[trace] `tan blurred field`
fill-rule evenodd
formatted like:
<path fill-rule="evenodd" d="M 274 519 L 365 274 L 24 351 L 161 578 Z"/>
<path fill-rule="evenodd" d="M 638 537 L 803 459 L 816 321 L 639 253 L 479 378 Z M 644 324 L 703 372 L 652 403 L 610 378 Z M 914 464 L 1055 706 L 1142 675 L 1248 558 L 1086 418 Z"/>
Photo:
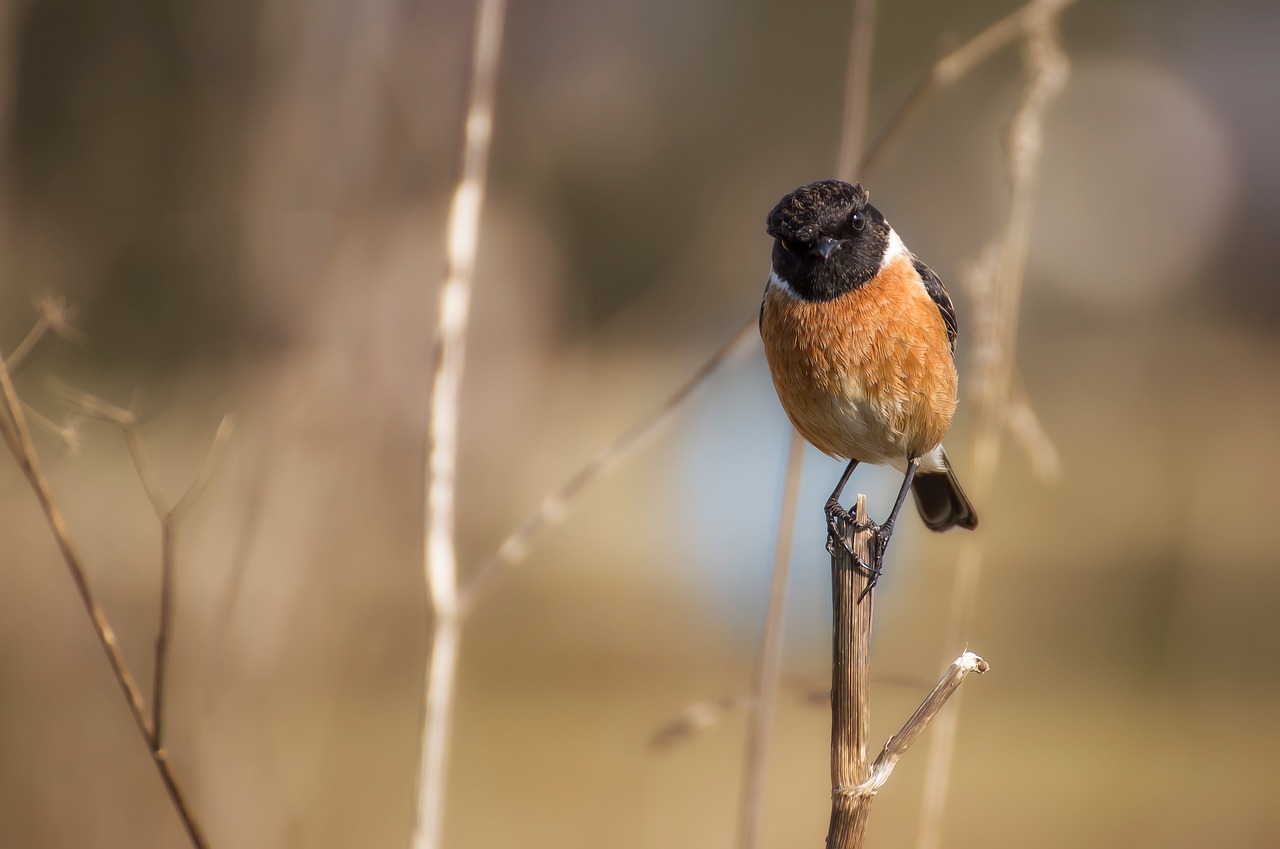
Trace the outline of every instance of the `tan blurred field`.
<path fill-rule="evenodd" d="M 3 179 L 0 189 L 0 349 L 10 352 L 35 321 L 38 297 L 65 296 L 85 341 L 46 340 L 16 383 L 31 409 L 82 434 L 78 452 L 41 430 L 35 439 L 68 525 L 145 693 L 158 614 L 159 529 L 117 428 L 70 418 L 51 380 L 143 411 L 141 434 L 170 499 L 191 481 L 225 412 L 237 430 L 208 490 L 179 526 L 168 750 L 215 847 L 408 846 L 429 625 L 422 576 L 422 467 L 427 385 L 472 12 L 471 4 L 212 2 L 113 4 L 42 0 L 0 5 Z M 1271 524 L 1278 500 L 1280 189 L 1277 6 L 1243 0 L 1082 0 L 1062 21 L 1073 77 L 1049 113 L 1018 339 L 1018 381 L 1062 460 L 1058 482 L 1042 481 L 1016 440 L 1006 440 L 994 497 L 980 507 L 987 552 L 976 624 L 966 638 L 993 670 L 964 685 L 946 847 L 1278 846 L 1280 544 Z M 562 2 L 510 6 L 463 393 L 458 535 L 464 573 L 489 555 L 545 494 L 671 392 L 757 311 L 770 257 L 763 216 L 784 191 L 831 174 L 839 131 L 849 4 Z M 449 849 L 596 847 L 680 849 L 734 847 L 746 725 L 740 712 L 662 752 L 649 739 L 693 702 L 746 692 L 759 646 L 789 433 L 754 339 L 664 429 L 588 489 L 466 625 L 445 820 Z M 30 491 L 7 451 L 0 459 L 0 847 L 187 845 Z M 1007 196 L 1000 139 L 1021 86 L 1017 51 L 1006 50 L 928 104 L 868 182 L 875 202 L 952 289 L 960 322 L 961 408 L 947 446 L 961 476 L 972 469 L 975 299 L 963 280 L 1002 223 Z M 841 467 L 812 451 L 806 456 L 777 725 L 770 760 L 764 846 L 820 846 L 829 806 L 828 709 L 807 696 L 829 676 L 830 587 L 819 507 Z M 962 645 L 943 645 L 959 534 L 932 536 L 912 517 L 901 524 L 877 602 L 873 736 L 887 738 Z M 938 53 L 1016 6 L 1014 2 L 880 4 L 870 122 L 880 127 Z M 869 846 L 914 846 L 925 745 L 907 755 L 873 809 Z M 897 490 L 893 474 L 867 470 L 850 485 L 881 505 Z"/>

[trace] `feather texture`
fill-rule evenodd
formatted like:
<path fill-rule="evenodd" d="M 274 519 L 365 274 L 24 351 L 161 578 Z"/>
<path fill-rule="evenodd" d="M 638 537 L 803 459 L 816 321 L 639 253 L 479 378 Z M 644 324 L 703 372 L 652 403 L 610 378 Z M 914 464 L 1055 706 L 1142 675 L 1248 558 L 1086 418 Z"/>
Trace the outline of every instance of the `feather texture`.
<path fill-rule="evenodd" d="M 895 258 L 867 283 L 828 301 L 811 301 L 800 298 L 783 286 L 771 284 L 765 292 L 760 325 L 771 373 L 781 403 L 797 430 L 820 450 L 832 456 L 882 464 L 912 456 L 923 456 L 939 445 L 949 427 L 956 407 L 957 377 L 951 353 L 950 334 L 942 312 L 921 279 L 908 253 Z"/>

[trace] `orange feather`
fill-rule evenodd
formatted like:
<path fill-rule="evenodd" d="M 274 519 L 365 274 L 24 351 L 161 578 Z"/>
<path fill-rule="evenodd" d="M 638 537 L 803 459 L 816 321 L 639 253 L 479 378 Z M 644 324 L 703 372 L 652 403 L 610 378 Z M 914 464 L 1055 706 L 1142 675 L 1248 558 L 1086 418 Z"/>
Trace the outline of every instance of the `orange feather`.
<path fill-rule="evenodd" d="M 873 463 L 926 454 L 941 442 L 953 418 L 957 397 L 957 376 L 942 315 L 924 288 L 908 257 L 903 255 L 867 283 L 830 301 L 804 301 L 772 285 L 766 291 L 761 318 L 761 331 L 772 376 L 780 401 L 797 431 L 827 455 Z"/>

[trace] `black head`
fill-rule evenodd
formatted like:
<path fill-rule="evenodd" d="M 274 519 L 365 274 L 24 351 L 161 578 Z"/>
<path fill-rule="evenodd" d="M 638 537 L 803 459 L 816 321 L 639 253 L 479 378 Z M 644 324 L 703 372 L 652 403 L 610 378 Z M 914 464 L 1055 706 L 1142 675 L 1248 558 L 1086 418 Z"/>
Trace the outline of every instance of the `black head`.
<path fill-rule="evenodd" d="M 878 273 L 889 242 L 890 227 L 877 209 L 868 203 L 868 194 L 864 187 L 827 179 L 801 187 L 782 198 L 767 217 L 767 232 L 774 237 L 773 270 L 803 299 L 816 301 L 831 300 L 868 282 Z"/>

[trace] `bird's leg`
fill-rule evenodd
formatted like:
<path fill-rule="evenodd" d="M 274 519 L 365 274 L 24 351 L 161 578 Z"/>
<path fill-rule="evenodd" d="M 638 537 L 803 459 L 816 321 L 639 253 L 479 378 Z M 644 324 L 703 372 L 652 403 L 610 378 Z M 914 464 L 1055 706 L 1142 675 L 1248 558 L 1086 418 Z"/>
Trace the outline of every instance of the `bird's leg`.
<path fill-rule="evenodd" d="M 876 527 L 873 522 L 862 524 L 857 522 L 854 516 L 842 507 L 839 500 L 841 493 L 859 462 L 855 459 L 851 459 L 825 506 L 828 532 L 827 551 L 834 556 L 837 552 L 837 544 L 853 557 L 855 565 L 869 575 L 873 585 L 879 574 L 879 568 L 863 562 L 853 549 L 850 539 L 845 530 L 847 527 L 855 531 Z"/>
<path fill-rule="evenodd" d="M 877 576 L 881 568 L 885 550 L 892 535 L 895 523 L 899 513 L 904 504 L 914 478 L 922 459 L 918 456 L 909 459 L 908 465 L 901 488 L 892 511 L 887 520 L 876 529 L 876 549 L 874 553 L 875 569 Z M 876 576 L 873 576 L 873 585 Z"/>
<path fill-rule="evenodd" d="M 848 525 L 855 525 L 856 521 L 852 515 L 842 507 L 839 500 L 842 492 L 853 472 L 859 463 L 857 459 L 851 459 L 826 504 L 825 509 L 828 531 L 827 550 L 833 554 L 837 539 L 842 541 L 845 548 L 852 554 L 852 550 L 841 527 L 841 523 Z"/>

